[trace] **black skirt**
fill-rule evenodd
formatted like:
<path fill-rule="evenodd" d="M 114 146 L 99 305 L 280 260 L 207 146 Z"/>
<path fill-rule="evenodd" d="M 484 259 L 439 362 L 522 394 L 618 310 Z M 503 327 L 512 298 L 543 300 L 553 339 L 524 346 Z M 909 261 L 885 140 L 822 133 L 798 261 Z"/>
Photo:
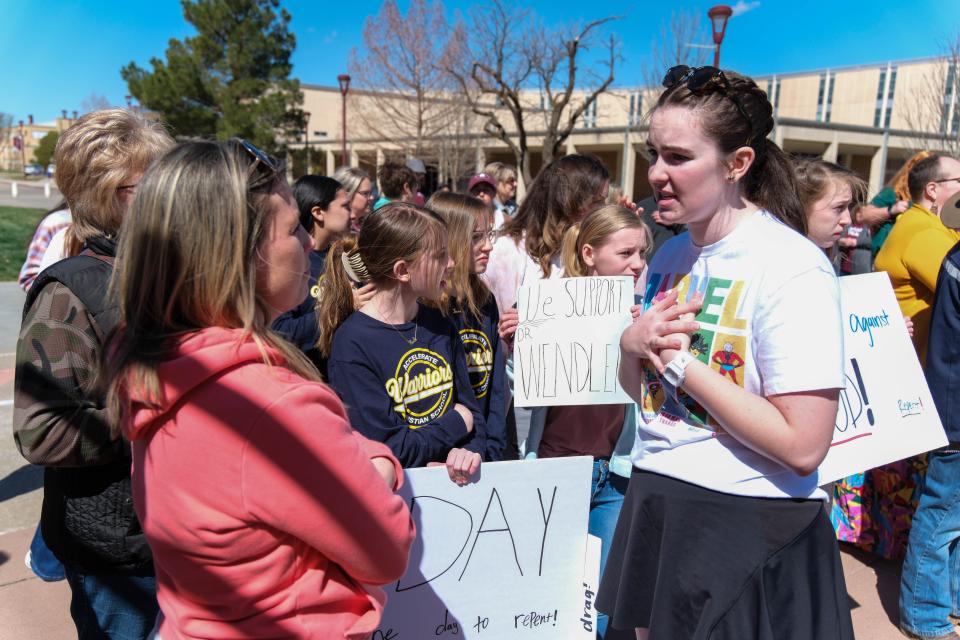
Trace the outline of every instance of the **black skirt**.
<path fill-rule="evenodd" d="M 722 493 L 661 475 L 634 469 L 619 520 L 598 596 L 597 608 L 610 616 L 610 625 L 617 629 L 650 628 L 650 640 L 853 640 L 854 636 L 837 543 L 823 501 L 743 497 Z"/>

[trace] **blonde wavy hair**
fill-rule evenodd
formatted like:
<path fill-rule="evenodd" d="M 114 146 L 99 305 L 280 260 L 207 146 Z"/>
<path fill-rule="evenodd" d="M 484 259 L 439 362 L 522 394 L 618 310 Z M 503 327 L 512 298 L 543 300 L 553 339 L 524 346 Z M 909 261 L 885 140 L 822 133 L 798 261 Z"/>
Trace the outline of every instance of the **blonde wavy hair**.
<path fill-rule="evenodd" d="M 173 146 L 174 142 L 162 124 L 132 110 L 115 108 L 92 112 L 83 116 L 59 136 L 55 151 L 56 182 L 70 209 L 72 216 L 69 241 L 81 245 L 90 238 L 102 235 L 113 236 L 119 231 L 125 208 L 118 191 L 138 174 L 144 172 L 151 163 Z"/>
<path fill-rule="evenodd" d="M 595 248 L 603 246 L 613 234 L 625 229 L 640 229 L 644 237 L 643 255 L 646 260 L 653 248 L 653 240 L 651 231 L 635 212 L 618 205 L 608 204 L 592 212 L 581 222 L 571 227 L 564 236 L 562 258 L 566 277 L 577 277 L 589 275 L 589 268 L 583 260 L 583 246 L 590 245 Z"/>
<path fill-rule="evenodd" d="M 446 222 L 449 252 L 454 264 L 449 286 L 449 293 L 440 300 L 438 306 L 447 312 L 453 297 L 476 319 L 480 319 L 482 307 L 489 301 L 492 294 L 481 278 L 473 272 L 473 235 L 477 220 L 483 217 L 490 218 L 489 208 L 478 198 L 464 194 L 439 192 L 432 195 L 426 204 L 427 208 L 438 214 Z"/>
<path fill-rule="evenodd" d="M 110 355 L 104 366 L 112 415 L 119 417 L 126 388 L 145 389 L 147 397 L 159 401 L 160 387 L 156 367 L 174 351 L 179 336 L 208 327 L 239 328 L 258 344 L 266 364 L 272 364 L 267 347 L 280 351 L 285 366 L 308 380 L 320 380 L 320 374 L 302 353 L 269 329 L 267 307 L 257 290 L 258 266 L 263 262 L 257 250 L 273 214 L 268 200 L 270 193 L 283 193 L 292 199 L 282 171 L 274 172 L 255 162 L 237 142 L 193 142 L 180 145 L 158 160 L 144 175 L 121 233 L 115 272 L 110 286 L 119 303 L 119 324 L 104 352 Z"/>

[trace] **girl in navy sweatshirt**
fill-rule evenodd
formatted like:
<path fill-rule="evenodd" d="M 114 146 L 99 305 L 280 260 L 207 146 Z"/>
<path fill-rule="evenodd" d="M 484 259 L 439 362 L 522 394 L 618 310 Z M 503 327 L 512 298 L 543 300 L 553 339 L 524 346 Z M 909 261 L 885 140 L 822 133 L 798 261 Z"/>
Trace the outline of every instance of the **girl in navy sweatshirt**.
<path fill-rule="evenodd" d="M 416 205 L 398 202 L 386 205 L 366 220 L 358 236 L 348 236 L 331 246 L 320 302 L 320 350 L 328 361 L 329 381 L 347 406 L 351 424 L 366 437 L 386 443 L 404 467 L 418 467 L 433 463 L 446 464 L 451 479 L 462 485 L 478 470 L 486 445 L 486 426 L 471 387 L 462 345 L 455 325 L 437 310 L 420 304 L 420 299 L 437 300 L 442 295 L 444 278 L 450 269 L 446 225 L 437 214 Z M 366 282 L 374 283 L 376 291 L 370 301 L 353 313 L 353 286 Z"/>
<path fill-rule="evenodd" d="M 472 387 L 484 417 L 486 428 L 486 449 L 484 459 L 490 461 L 503 460 L 506 443 L 506 378 L 504 354 L 498 334 L 499 313 L 492 293 L 479 276 L 486 271 L 493 240 L 490 210 L 479 198 L 457 193 L 436 193 L 427 201 L 427 207 L 441 216 L 447 224 L 449 246 L 454 264 L 445 295 L 440 301 L 440 305 L 457 327 L 460 340 L 463 346 Z"/>

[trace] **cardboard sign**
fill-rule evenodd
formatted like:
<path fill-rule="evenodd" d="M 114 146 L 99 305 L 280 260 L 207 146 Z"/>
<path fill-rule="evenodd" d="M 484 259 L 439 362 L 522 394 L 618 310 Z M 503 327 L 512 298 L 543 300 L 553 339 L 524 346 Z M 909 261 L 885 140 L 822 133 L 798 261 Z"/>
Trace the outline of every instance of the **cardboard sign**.
<path fill-rule="evenodd" d="M 947 440 L 922 370 L 886 273 L 880 272 L 840 278 L 846 371 L 846 387 L 842 392 L 831 449 L 820 468 L 820 482 L 825 483 L 946 445 Z"/>
<path fill-rule="evenodd" d="M 518 292 L 519 322 L 514 341 L 514 392 L 516 407 L 595 404 L 616 404 L 633 402 L 620 386 L 618 376 L 620 354 L 619 337 L 631 321 L 630 308 L 634 303 L 634 283 L 631 277 L 575 277 L 540 281 L 521 287 Z"/>
<path fill-rule="evenodd" d="M 407 572 L 398 582 L 385 588 L 388 600 L 380 625 L 372 640 L 400 640 L 449 637 L 474 639 L 537 638 L 571 640 L 584 638 L 585 590 L 594 561 L 587 553 L 587 530 L 592 467 L 592 457 L 576 457 L 482 464 L 479 480 L 462 488 L 451 482 L 444 468 L 408 469 L 401 494 L 410 506 L 417 530 Z M 595 598 L 595 589 L 590 589 L 589 599 Z"/>

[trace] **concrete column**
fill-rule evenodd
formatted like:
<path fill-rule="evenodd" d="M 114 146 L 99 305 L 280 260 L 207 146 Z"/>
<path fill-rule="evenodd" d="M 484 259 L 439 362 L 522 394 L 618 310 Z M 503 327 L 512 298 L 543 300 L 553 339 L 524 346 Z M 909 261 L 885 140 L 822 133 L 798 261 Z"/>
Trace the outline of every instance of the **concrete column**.
<path fill-rule="evenodd" d="M 776 122 L 776 117 L 775 119 L 775 125 L 774 129 L 772 133 L 773 137 L 773 141 L 776 145 L 782 149 L 784 141 L 783 129 Z"/>
<path fill-rule="evenodd" d="M 478 139 L 476 147 L 475 164 L 475 173 L 480 173 L 483 169 L 486 164 L 486 155 L 485 150 Z"/>
<path fill-rule="evenodd" d="M 838 141 L 835 135 L 833 140 L 828 146 L 822 156 L 823 160 L 829 162 L 837 164 L 838 154 Z"/>
<path fill-rule="evenodd" d="M 565 155 L 577 154 L 577 149 L 575 145 L 569 137 L 566 142 Z"/>
<path fill-rule="evenodd" d="M 15 198 L 18 197 L 18 184 L 16 181 L 12 181 L 11 184 L 11 197 Z"/>
<path fill-rule="evenodd" d="M 634 178 L 636 162 L 636 154 L 632 142 L 632 137 L 629 130 L 626 135 L 622 149 L 621 176 L 621 185 L 624 193 L 630 200 L 634 200 L 633 194 L 634 188 Z"/>
<path fill-rule="evenodd" d="M 326 160 L 326 175 L 331 176 L 334 174 L 336 167 L 335 155 L 333 150 L 329 148 L 325 150 Z"/>
<path fill-rule="evenodd" d="M 359 167 L 359 155 L 358 151 L 351 146 L 349 153 L 349 166 L 354 167 Z"/>
<path fill-rule="evenodd" d="M 374 175 L 370 176 L 374 185 L 378 185 L 378 179 L 377 174 L 385 162 L 385 156 L 384 152 L 382 148 L 378 146 L 376 149 L 376 165 L 374 169 Z"/>
<path fill-rule="evenodd" d="M 871 160 L 869 180 L 869 193 L 874 194 L 878 193 L 884 187 L 884 181 L 887 157 L 887 136 L 885 133 L 883 145 L 875 151 Z"/>

